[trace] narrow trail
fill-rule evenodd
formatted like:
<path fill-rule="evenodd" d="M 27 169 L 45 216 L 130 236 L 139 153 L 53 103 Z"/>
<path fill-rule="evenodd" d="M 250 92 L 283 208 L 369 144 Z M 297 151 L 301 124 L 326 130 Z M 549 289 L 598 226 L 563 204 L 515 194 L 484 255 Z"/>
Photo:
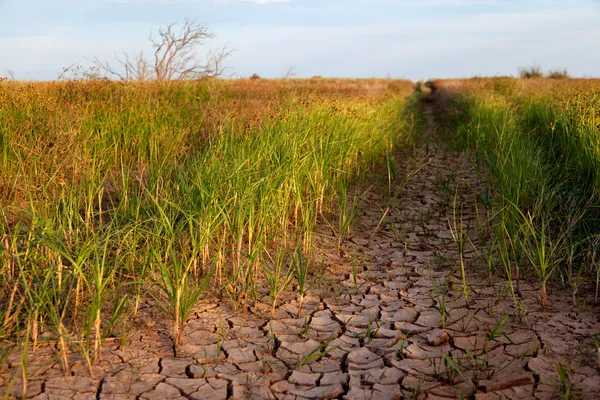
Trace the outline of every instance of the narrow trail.
<path fill-rule="evenodd" d="M 541 314 L 535 286 L 521 283 L 522 304 L 529 312 L 521 313 L 508 293 L 505 280 L 488 280 L 478 254 L 486 249 L 485 208 L 475 200 L 483 190 L 470 155 L 449 150 L 437 135 L 432 105 L 423 105 L 428 127 L 413 153 L 398 154 L 398 180 L 408 177 L 398 198 L 390 200 L 387 184 L 376 184 L 360 199 L 360 214 L 341 256 L 329 227 L 324 224 L 316 230 L 315 250 L 323 265 L 311 285 L 311 293 L 300 306 L 294 293 L 287 293 L 272 319 L 269 304 L 259 304 L 245 313 L 235 313 L 225 301 L 198 307 L 185 329 L 184 344 L 175 350 L 168 336 L 168 323 L 157 323 L 132 335 L 127 343 L 106 343 L 101 364 L 93 366 L 93 379 L 84 361 L 71 354 L 71 376 L 65 377 L 53 347 L 40 348 L 29 362 L 28 371 L 36 371 L 27 384 L 27 398 L 188 399 L 393 399 L 406 398 L 547 399 L 560 398 L 559 362 L 566 367 L 572 391 L 579 391 L 583 399 L 599 398 L 600 372 L 590 334 L 600 332 L 598 313 L 594 308 L 575 311 L 566 296 L 551 296 L 549 311 Z M 458 248 L 451 230 L 455 202 L 462 205 L 462 223 L 468 239 L 464 252 L 468 304 L 464 295 Z M 20 359 L 16 353 L 6 365 L 0 365 L 0 393 L 18 375 Z M 14 393 L 21 393 L 22 383 L 17 377 Z"/>

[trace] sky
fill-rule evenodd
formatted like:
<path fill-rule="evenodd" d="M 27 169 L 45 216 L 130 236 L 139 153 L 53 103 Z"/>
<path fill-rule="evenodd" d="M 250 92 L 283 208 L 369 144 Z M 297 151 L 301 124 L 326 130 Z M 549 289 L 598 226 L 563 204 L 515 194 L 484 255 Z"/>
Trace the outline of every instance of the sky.
<path fill-rule="evenodd" d="M 216 36 L 197 52 L 201 58 L 209 48 L 229 47 L 234 50 L 226 63 L 232 77 L 246 77 L 255 73 L 263 77 L 281 77 L 291 70 L 296 77 L 382 77 L 420 79 L 500 75 L 517 75 L 518 68 L 538 64 L 544 69 L 567 68 L 571 76 L 600 76 L 600 0 L 243 0 L 0 0 L 0 75 L 30 80 L 55 80 L 66 66 L 78 65 L 86 69 L 94 58 L 114 63 L 115 55 L 142 51 L 151 55 L 149 34 L 170 23 L 181 23 L 187 18 L 194 18 L 207 25 Z"/>

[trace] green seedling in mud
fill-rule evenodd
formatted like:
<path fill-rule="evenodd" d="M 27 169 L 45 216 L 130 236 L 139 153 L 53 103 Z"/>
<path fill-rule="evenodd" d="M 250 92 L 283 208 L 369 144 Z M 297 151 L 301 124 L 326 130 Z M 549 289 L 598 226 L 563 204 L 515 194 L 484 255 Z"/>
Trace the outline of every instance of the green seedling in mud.
<path fill-rule="evenodd" d="M 203 378 L 205 377 L 208 370 L 208 366 L 204 364 L 198 364 L 202 371 L 202 374 L 198 376 L 197 375 L 195 372 L 194 376 L 198 378 Z"/>
<path fill-rule="evenodd" d="M 467 237 L 469 243 L 476 253 L 476 254 L 479 259 L 485 266 L 490 286 L 492 285 L 492 275 L 495 265 L 494 252 L 495 254 L 497 239 L 498 241 L 497 235 L 492 235 L 492 221 L 494 220 L 494 216 L 489 216 L 487 213 L 482 216 L 480 212 L 480 208 L 477 201 L 475 201 L 474 205 L 477 218 L 477 228 L 478 244 L 483 245 L 487 242 L 485 246 L 487 251 L 480 251 L 477 245 L 473 242 L 471 238 Z"/>
<path fill-rule="evenodd" d="M 451 195 L 452 191 L 452 183 L 455 179 L 456 169 L 455 167 L 444 179 L 440 176 L 436 176 L 436 185 L 438 189 L 442 192 L 442 199 L 445 201 L 449 199 Z"/>
<path fill-rule="evenodd" d="M 217 344 L 216 342 L 217 350 L 217 356 L 221 356 L 220 355 L 223 350 L 223 344 L 227 338 L 226 328 L 226 324 L 223 323 L 223 319 L 219 316 L 216 332 Z"/>
<path fill-rule="evenodd" d="M 573 244 L 567 244 L 566 247 L 565 263 L 566 267 L 561 270 L 561 279 L 564 284 L 568 284 L 571 290 L 571 299 L 573 307 L 577 307 L 577 294 L 584 277 L 585 268 L 577 268 L 575 265 L 575 259 L 577 256 L 577 245 Z"/>
<path fill-rule="evenodd" d="M 377 333 L 379 332 L 380 326 L 381 325 L 377 324 L 377 328 L 373 331 L 372 322 L 372 318 L 370 312 L 368 315 L 368 324 L 367 329 L 364 335 L 365 339 L 369 342 L 376 338 Z"/>
<path fill-rule="evenodd" d="M 28 380 L 29 376 L 28 371 L 29 353 L 30 343 L 30 337 L 32 324 L 30 320 L 27 324 L 27 328 L 23 340 L 20 344 L 20 372 L 22 383 L 22 393 L 25 394 L 27 393 Z"/>
<path fill-rule="evenodd" d="M 445 369 L 447 376 L 448 382 L 455 382 L 459 375 L 463 381 L 467 381 L 466 380 L 460 367 L 452 357 L 450 352 L 447 354 L 443 354 L 442 359 Z M 434 371 L 436 369 L 438 376 L 441 370 L 441 365 L 439 367 L 436 367 L 437 362 L 436 359 L 433 359 L 434 367 Z"/>
<path fill-rule="evenodd" d="M 303 256 L 301 249 L 298 244 L 294 253 L 293 262 L 295 274 L 296 278 L 298 282 L 298 290 L 300 295 L 299 306 L 299 315 L 301 311 L 304 299 L 308 291 L 308 287 L 307 282 L 310 265 L 309 261 Z"/>
<path fill-rule="evenodd" d="M 473 381 L 478 382 L 482 379 L 491 379 L 497 369 L 501 368 L 503 365 L 490 365 L 488 357 L 488 349 L 491 342 L 496 340 L 501 337 L 504 337 L 510 344 L 515 345 L 514 341 L 502 330 L 510 315 L 506 314 L 500 318 L 486 336 L 482 347 L 480 349 L 475 342 L 475 349 L 479 356 L 475 356 L 470 349 L 465 349 L 466 356 L 466 361 L 469 370 L 473 371 Z"/>
<path fill-rule="evenodd" d="M 270 352 L 273 357 L 277 356 L 276 355 L 277 346 L 276 344 L 278 340 L 275 332 L 272 325 L 272 321 L 269 321 L 268 324 L 269 331 L 268 332 L 268 336 L 272 344 L 269 345 L 271 351 Z"/>
<path fill-rule="evenodd" d="M 491 204 L 491 193 L 490 195 L 491 190 L 486 186 L 481 193 L 477 195 L 477 200 L 481 202 L 486 208 L 490 208 Z"/>
<path fill-rule="evenodd" d="M 523 213 L 520 209 L 516 209 L 519 214 L 522 218 L 522 231 L 524 235 L 524 240 L 520 243 L 541 284 L 541 289 L 539 299 L 543 313 L 547 308 L 547 283 L 560 261 L 556 257 L 564 236 L 553 240 L 548 234 L 548 221 L 545 221 L 543 217 L 539 222 L 535 221 L 533 215 Z"/>
<path fill-rule="evenodd" d="M 94 250 L 94 255 L 92 267 L 92 273 L 93 281 L 87 284 L 94 288 L 89 291 L 95 294 L 92 297 L 92 302 L 88 310 L 90 328 L 86 330 L 88 332 L 93 329 L 94 335 L 93 360 L 96 362 L 100 362 L 102 337 L 101 326 L 102 317 L 101 314 L 106 298 L 106 293 L 114 280 L 118 258 L 113 261 L 111 266 L 108 259 L 108 249 L 111 243 L 109 239 L 113 236 L 109 234 L 102 247 Z M 119 307 L 117 307 L 117 313 L 112 315 L 116 321 L 119 317 Z M 118 305 L 118 300 L 113 304 Z"/>
<path fill-rule="evenodd" d="M 155 256 L 155 263 L 160 274 L 159 279 L 155 283 L 162 293 L 166 300 L 167 305 L 163 305 L 160 298 L 156 299 L 162 307 L 173 320 L 173 327 L 172 331 L 173 341 L 176 346 L 181 345 L 183 337 L 183 328 L 192 309 L 198 301 L 201 294 L 207 281 L 199 282 L 192 282 L 190 275 L 191 266 L 194 261 L 194 257 L 190 257 L 188 260 L 182 261 L 174 250 L 170 250 L 170 259 L 157 254 Z"/>
<path fill-rule="evenodd" d="M 469 301 L 464 258 L 465 234 L 463 230 L 463 207 L 462 202 L 458 205 L 458 184 L 455 191 L 453 206 L 453 218 L 452 223 L 449 223 L 451 234 L 457 247 L 461 272 L 462 284 L 463 288 L 462 293 L 468 306 L 468 299 Z"/>
<path fill-rule="evenodd" d="M 505 224 L 505 218 L 506 214 L 501 214 L 502 219 L 498 228 L 498 232 L 493 236 L 497 239 L 496 247 L 498 256 L 506 276 L 505 284 L 508 292 L 522 320 L 527 316 L 527 311 L 520 300 L 519 279 L 519 254 L 517 249 L 521 248 L 520 244 L 513 242 L 513 237 L 509 234 L 508 229 Z M 516 279 L 513 276 L 513 270 L 515 273 Z M 500 290 L 498 296 L 502 295 Z M 516 281 L 516 288 L 515 285 L 515 279 Z"/>
<path fill-rule="evenodd" d="M 401 389 L 403 398 L 407 400 L 416 400 L 421 398 L 422 397 L 421 388 L 425 380 L 425 376 L 422 376 L 419 381 L 411 392 L 405 392 L 404 389 Z"/>
<path fill-rule="evenodd" d="M 495 340 L 501 336 L 508 340 L 510 344 L 515 344 L 511 338 L 507 334 L 501 330 L 506 323 L 510 315 L 505 314 L 497 321 L 496 325 L 492 328 L 487 336 L 486 347 L 487 349 L 487 344 L 491 341 Z"/>
<path fill-rule="evenodd" d="M 479 250 L 469 237 L 468 240 L 475 252 L 478 258 L 485 266 L 488 279 L 490 287 L 492 284 L 492 276 L 495 264 L 494 255 L 496 248 L 497 237 L 493 236 L 488 244 L 487 244 L 485 252 Z"/>
<path fill-rule="evenodd" d="M 69 375 L 70 369 L 68 358 L 70 345 L 77 348 L 88 366 L 91 376 L 94 375 L 91 366 L 92 361 L 99 360 L 99 353 L 102 339 L 101 326 L 101 311 L 106 297 L 105 293 L 109 284 L 112 284 L 113 273 L 107 270 L 106 260 L 103 256 L 108 245 L 108 239 L 104 244 L 103 249 L 98 248 L 91 239 L 79 244 L 77 249 L 74 253 L 62 239 L 47 236 L 45 244 L 56 254 L 70 265 L 70 279 L 65 279 L 68 275 L 64 269 L 63 261 L 58 267 L 59 271 L 55 275 L 51 269 L 47 270 L 45 277 L 47 284 L 41 286 L 39 291 L 32 293 L 44 307 L 49 314 L 52 322 L 49 327 L 58 338 L 58 346 L 65 374 Z M 76 304 L 79 304 L 79 291 L 88 290 L 92 298 L 91 304 L 87 309 L 82 329 L 83 341 L 74 340 L 67 333 L 64 322 L 69 304 L 74 296 Z M 57 288 L 57 292 L 49 291 L 49 285 L 53 280 Z M 93 270 L 91 276 L 85 273 L 89 269 Z M 66 297 L 61 299 L 61 294 Z M 91 355 L 92 345 L 94 349 Z"/>
<path fill-rule="evenodd" d="M 563 363 L 559 362 L 556 366 L 556 371 L 558 378 L 558 380 L 545 376 L 544 377 L 552 383 L 560 392 L 560 400 L 569 400 L 574 399 L 580 397 L 582 393 L 572 391 L 572 386 L 569 379 L 567 369 Z"/>
<path fill-rule="evenodd" d="M 395 154 L 394 147 L 393 143 L 390 143 L 387 147 L 385 151 L 388 182 L 388 197 L 392 197 L 392 183 L 396 180 L 397 176 L 397 166 Z"/>
<path fill-rule="evenodd" d="M 263 269 L 266 281 L 268 282 L 269 294 L 272 300 L 271 315 L 274 316 L 278 298 L 282 292 L 286 289 L 293 277 L 294 270 L 290 267 L 286 267 L 285 262 L 286 250 L 284 247 L 280 247 L 274 259 L 267 251 L 268 257 L 271 263 L 263 262 Z"/>
<path fill-rule="evenodd" d="M 571 385 L 567 373 L 565 366 L 559 362 L 557 366 L 557 371 L 559 378 L 559 383 L 558 387 L 561 393 L 561 400 L 569 400 L 573 398 L 576 394 L 571 391 Z"/>
<path fill-rule="evenodd" d="M 122 317 L 128 312 L 129 297 L 128 293 L 123 295 L 113 300 L 112 308 L 108 318 L 107 317 L 105 330 L 106 332 L 105 336 L 114 336 L 116 329 L 115 329 L 120 321 L 124 321 Z M 121 331 L 119 337 L 120 341 L 124 346 L 127 340 L 126 324 L 121 324 Z"/>
<path fill-rule="evenodd" d="M 422 165 L 411 171 L 407 174 L 403 182 L 398 186 L 393 194 L 391 194 L 387 201 L 386 207 L 382 214 L 382 215 L 377 224 L 370 237 L 371 241 L 375 235 L 380 229 L 386 217 L 410 180 L 413 176 L 417 174 L 429 161 L 425 161 Z M 406 238 L 406 229 L 403 225 L 402 229 Z M 414 226 L 414 214 L 411 220 Z M 406 248 L 406 239 L 404 242 Z"/>
<path fill-rule="evenodd" d="M 356 214 L 354 214 L 353 210 L 349 210 L 348 197 L 348 190 L 347 183 L 342 182 L 338 191 L 338 206 L 337 219 L 338 223 L 337 232 L 337 241 L 338 253 L 342 252 L 341 251 L 341 247 L 343 240 L 347 233 L 349 233 L 349 229 Z M 355 202 L 353 199 L 351 206 L 353 206 Z"/>
<path fill-rule="evenodd" d="M 310 329 L 310 324 L 311 318 L 307 315 L 305 315 L 303 319 L 303 323 L 300 330 L 299 334 L 302 336 L 306 337 L 307 336 Z"/>
<path fill-rule="evenodd" d="M 445 367 L 446 379 L 450 382 L 455 382 L 459 376 L 464 382 L 464 371 L 468 371 L 472 374 L 471 379 L 475 385 L 481 380 L 491 379 L 498 369 L 502 369 L 503 365 L 490 365 L 488 358 L 488 349 L 491 342 L 501 337 L 506 338 L 510 344 L 515 344 L 507 334 L 502 331 L 502 328 L 508 319 L 509 315 L 504 315 L 487 334 L 483 343 L 479 344 L 475 341 L 473 350 L 466 348 L 464 351 L 466 356 L 459 360 L 455 360 L 450 353 L 443 355 L 442 358 Z M 434 367 L 437 367 L 436 360 L 433 358 Z M 440 370 L 436 369 L 438 376 L 441 372 L 441 367 Z"/>
<path fill-rule="evenodd" d="M 400 359 L 404 359 L 405 357 L 405 353 L 406 341 L 408 337 L 408 334 L 404 335 L 405 334 L 401 334 L 399 337 L 398 345 L 398 349 L 396 352 L 397 357 Z"/>
<path fill-rule="evenodd" d="M 460 332 L 466 332 L 469 327 L 469 326 L 473 321 L 474 317 L 474 313 L 470 310 L 465 316 L 465 317 L 459 319 L 456 323 L 458 326 Z"/>
<path fill-rule="evenodd" d="M 505 314 L 495 324 L 486 337 L 482 350 L 480 351 L 481 355 L 480 357 L 474 357 L 472 353 L 468 349 L 466 350 L 468 358 L 471 362 L 471 368 L 475 371 L 474 378 L 475 382 L 481 379 L 491 379 L 497 369 L 502 367 L 502 365 L 490 365 L 488 359 L 488 349 L 491 342 L 496 340 L 501 337 L 504 337 L 512 346 L 516 343 L 501 329 L 506 323 L 510 315 Z"/>
<path fill-rule="evenodd" d="M 352 281 L 354 288 L 354 289 L 357 293 L 360 289 L 366 282 L 364 282 L 360 284 L 358 282 L 358 272 L 357 272 L 355 260 L 353 260 L 351 269 L 351 273 Z"/>
<path fill-rule="evenodd" d="M 307 365 L 325 356 L 335 350 L 338 346 L 334 346 L 328 349 L 330 343 L 336 338 L 335 334 L 330 336 L 327 340 L 322 343 L 304 357 L 300 362 L 300 366 Z"/>
<path fill-rule="evenodd" d="M 468 370 L 473 371 L 473 382 L 478 382 L 482 379 L 489 379 L 494 373 L 493 369 L 491 369 L 488 363 L 488 356 L 485 350 L 481 351 L 481 356 L 475 356 L 471 350 L 467 348 L 465 351 L 466 356 L 462 363 L 465 363 Z M 484 345 L 484 349 L 487 348 L 488 341 L 486 341 Z"/>
<path fill-rule="evenodd" d="M 338 192 L 338 206 L 337 219 L 338 223 L 337 232 L 337 243 L 338 253 L 342 255 L 342 243 L 347 234 L 349 234 L 351 228 L 359 213 L 360 200 L 369 190 L 368 188 L 364 193 L 351 195 L 351 201 L 349 198 L 348 190 L 349 186 L 349 182 L 343 178 L 339 183 Z"/>
<path fill-rule="evenodd" d="M 435 277 L 431 275 L 431 280 L 433 291 L 435 295 L 435 299 L 434 299 L 436 303 L 435 308 L 440 314 L 441 318 L 442 329 L 446 329 L 446 318 L 447 314 L 446 305 L 446 296 L 448 288 L 445 278 L 442 283 L 440 290 L 439 291 L 435 281 Z"/>

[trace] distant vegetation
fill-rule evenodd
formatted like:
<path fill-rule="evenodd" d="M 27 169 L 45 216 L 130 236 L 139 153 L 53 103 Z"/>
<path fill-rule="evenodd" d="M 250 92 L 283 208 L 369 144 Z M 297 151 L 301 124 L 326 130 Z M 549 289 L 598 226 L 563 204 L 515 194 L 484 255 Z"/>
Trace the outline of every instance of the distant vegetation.
<path fill-rule="evenodd" d="M 525 79 L 537 78 L 541 78 L 543 77 L 543 73 L 541 67 L 538 65 L 534 65 L 530 67 L 520 67 L 519 70 L 519 77 Z"/>
<path fill-rule="evenodd" d="M 569 77 L 569 75 L 567 69 L 553 69 L 548 72 L 547 77 L 553 79 L 564 79 Z"/>
<path fill-rule="evenodd" d="M 523 79 L 542 78 L 544 77 L 543 71 L 539 65 L 535 64 L 530 67 L 521 67 L 518 69 L 519 77 Z M 561 79 L 568 78 L 569 76 L 567 69 L 550 69 L 547 74 L 546 77 L 553 79 Z"/>

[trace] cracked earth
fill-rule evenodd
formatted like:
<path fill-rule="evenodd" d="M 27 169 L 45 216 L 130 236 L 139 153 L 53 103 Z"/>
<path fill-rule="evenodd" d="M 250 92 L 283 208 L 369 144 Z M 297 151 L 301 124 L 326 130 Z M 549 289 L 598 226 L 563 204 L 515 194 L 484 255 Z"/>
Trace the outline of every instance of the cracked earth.
<path fill-rule="evenodd" d="M 149 302 L 141 307 L 148 312 L 147 327 L 130 332 L 127 340 L 105 342 L 101 361 L 90 369 L 75 352 L 69 356 L 70 372 L 65 376 L 55 346 L 39 346 L 28 360 L 29 379 L 25 388 L 20 378 L 21 355 L 14 353 L 0 368 L 0 392 L 19 398 L 130 399 L 398 399 L 403 398 L 548 399 L 561 398 L 561 381 L 557 366 L 564 365 L 572 392 L 584 399 L 600 399 L 600 368 L 592 334 L 600 332 L 598 305 L 573 307 L 568 293 L 551 293 L 547 313 L 541 313 L 535 284 L 521 282 L 519 299 L 527 312 L 520 311 L 507 290 L 506 280 L 488 278 L 477 253 L 485 251 L 486 233 L 480 222 L 483 205 L 474 202 L 482 187 L 470 155 L 449 150 L 437 136 L 430 104 L 424 107 L 429 127 L 414 152 L 398 155 L 398 177 L 408 177 L 399 198 L 390 203 L 387 188 L 375 185 L 360 199 L 360 213 L 352 233 L 340 253 L 327 225 L 318 227 L 314 248 L 324 267 L 311 280 L 311 292 L 300 304 L 295 293 L 285 293 L 273 316 L 268 301 L 235 313 L 227 301 L 215 301 L 198 306 L 186 324 L 182 346 L 173 347 L 169 323 L 151 319 L 156 305 Z M 464 205 L 462 220 L 470 240 L 464 251 L 468 289 L 468 303 L 463 295 L 457 248 L 451 230 L 455 186 Z"/>

